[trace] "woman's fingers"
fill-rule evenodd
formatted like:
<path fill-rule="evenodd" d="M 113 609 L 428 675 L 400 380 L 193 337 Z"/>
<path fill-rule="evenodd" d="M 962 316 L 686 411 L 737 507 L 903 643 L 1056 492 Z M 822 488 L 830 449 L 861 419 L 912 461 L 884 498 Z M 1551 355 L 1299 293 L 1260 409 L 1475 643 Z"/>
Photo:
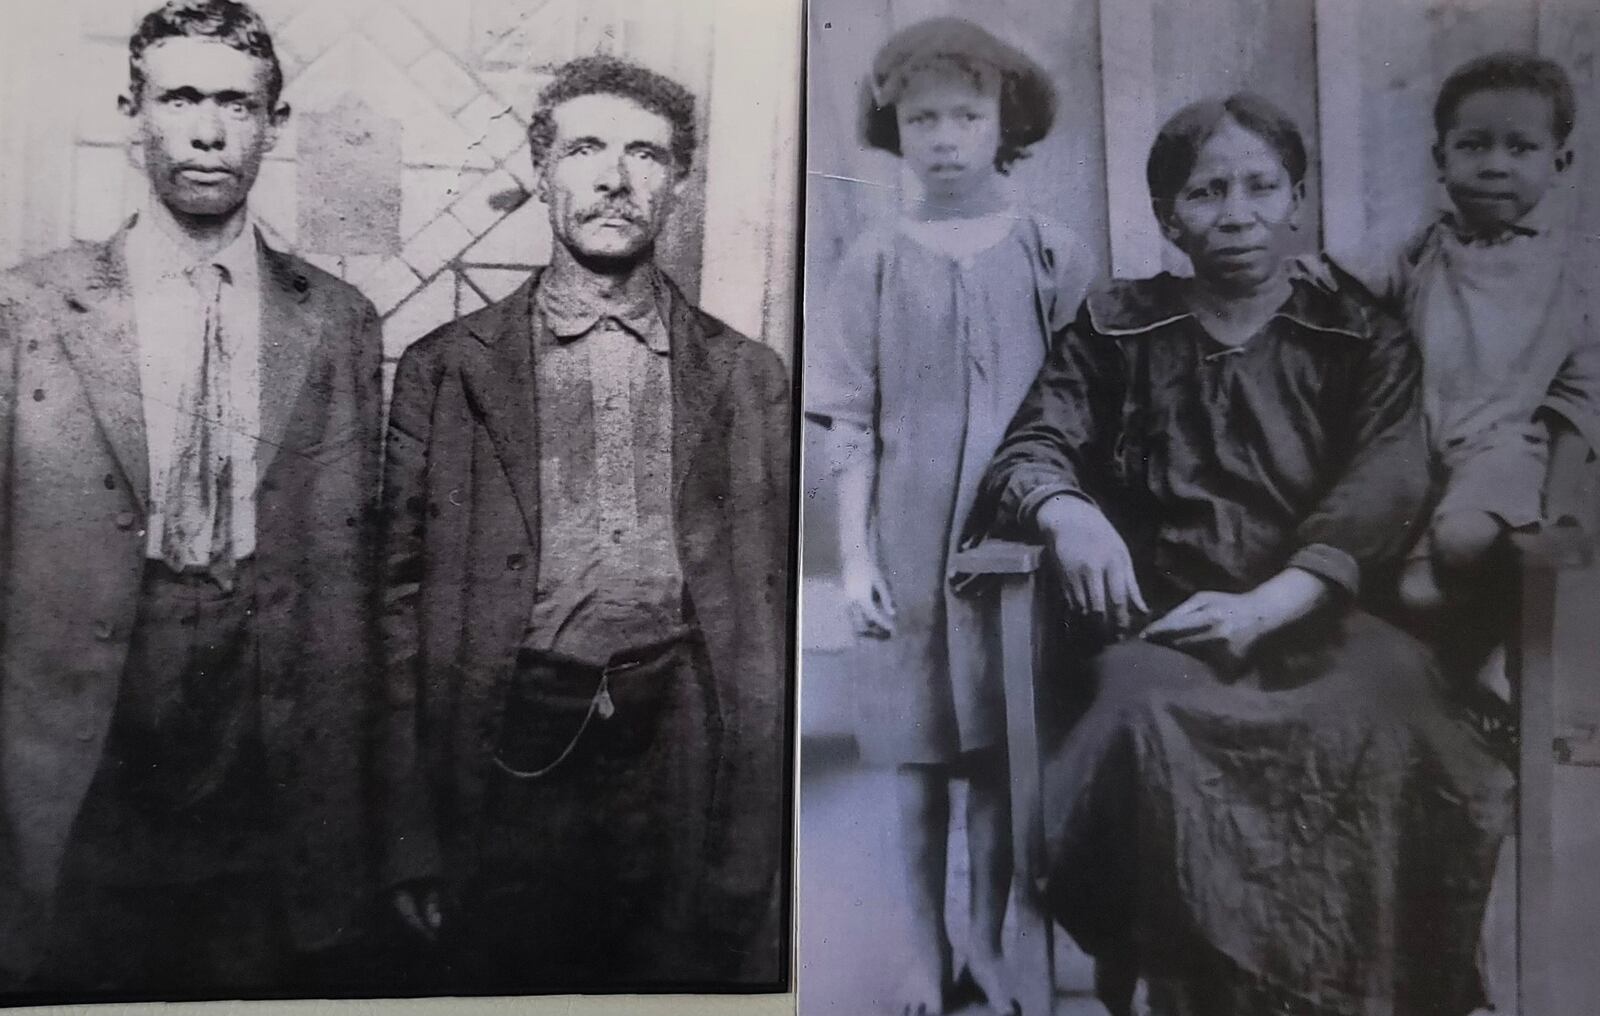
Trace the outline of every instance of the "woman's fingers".
<path fill-rule="evenodd" d="M 1112 615 L 1110 619 L 1114 626 L 1114 634 L 1120 636 L 1132 628 L 1132 597 L 1129 587 L 1130 577 L 1125 569 L 1115 568 L 1106 572 L 1106 593 Z"/>
<path fill-rule="evenodd" d="M 1215 625 L 1215 619 L 1204 603 L 1196 604 L 1194 597 L 1179 606 L 1144 629 L 1142 637 L 1158 641 L 1172 641 L 1210 630 Z"/>
<path fill-rule="evenodd" d="M 1097 617 L 1104 617 L 1107 611 L 1107 574 L 1104 569 L 1088 568 L 1080 575 L 1086 612 Z"/>

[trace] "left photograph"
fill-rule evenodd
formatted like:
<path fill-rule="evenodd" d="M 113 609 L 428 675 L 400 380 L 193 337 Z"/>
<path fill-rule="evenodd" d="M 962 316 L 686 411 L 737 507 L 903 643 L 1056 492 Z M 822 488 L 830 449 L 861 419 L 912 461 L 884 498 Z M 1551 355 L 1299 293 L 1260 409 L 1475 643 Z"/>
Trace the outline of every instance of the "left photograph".
<path fill-rule="evenodd" d="M 802 2 L 562 0 L 66 0 L 15 13 L 0 55 L 0 1006 L 124 1000 L 785 991 L 791 981 L 795 365 Z"/>

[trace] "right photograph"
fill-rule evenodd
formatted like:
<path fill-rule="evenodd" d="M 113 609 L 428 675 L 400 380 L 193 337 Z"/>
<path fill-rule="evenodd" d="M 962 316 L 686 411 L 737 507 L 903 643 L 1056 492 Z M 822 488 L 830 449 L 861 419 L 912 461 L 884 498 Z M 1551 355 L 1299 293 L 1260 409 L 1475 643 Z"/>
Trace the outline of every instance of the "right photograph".
<path fill-rule="evenodd" d="M 1582 1016 L 1600 995 L 1592 944 L 1600 937 L 1600 377 L 1600 196 L 1590 175 L 1600 160 L 1600 9 L 1585 0 L 1016 0 L 979 7 L 950 0 L 811 0 L 809 14 L 804 337 L 804 456 L 798 988 L 802 1016 L 1001 1014 L 1096 1016 Z"/>

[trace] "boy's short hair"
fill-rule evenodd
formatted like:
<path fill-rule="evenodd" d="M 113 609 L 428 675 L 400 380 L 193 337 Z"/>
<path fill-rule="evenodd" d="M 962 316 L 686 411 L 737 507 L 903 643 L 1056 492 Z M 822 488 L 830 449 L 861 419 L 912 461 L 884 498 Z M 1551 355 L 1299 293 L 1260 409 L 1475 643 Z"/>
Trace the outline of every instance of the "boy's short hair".
<path fill-rule="evenodd" d="M 1485 91 L 1528 90 L 1549 99 L 1552 115 L 1551 127 L 1557 144 L 1564 144 L 1573 130 L 1576 117 L 1576 102 L 1574 88 L 1566 71 L 1555 61 L 1530 53 L 1515 51 L 1501 51 L 1474 59 L 1457 67 L 1446 79 L 1440 89 L 1434 108 L 1433 117 L 1437 137 L 1443 140 L 1462 102 L 1470 95 Z"/>
<path fill-rule="evenodd" d="M 1026 156 L 1026 149 L 1046 135 L 1054 122 L 1056 96 L 1052 83 L 1035 61 L 976 25 L 959 18 L 943 17 L 919 22 L 899 32 L 880 49 L 860 94 L 860 130 L 864 143 L 898 156 L 901 152 L 896 106 L 910 78 L 918 72 L 936 68 L 952 70 L 969 77 L 976 84 L 997 80 L 1000 99 L 1000 142 L 993 164 L 1003 174 L 1014 162 Z"/>
<path fill-rule="evenodd" d="M 1164 216 L 1194 169 L 1202 147 L 1229 120 L 1266 141 L 1278 155 L 1292 183 L 1298 185 L 1305 179 L 1309 162 L 1304 138 L 1294 120 L 1272 102 L 1252 93 L 1238 92 L 1222 98 L 1205 99 L 1183 107 L 1165 122 L 1152 145 L 1146 165 L 1147 184 L 1158 216 Z"/>
<path fill-rule="evenodd" d="M 689 174 L 697 142 L 694 99 L 688 90 L 673 80 L 636 64 L 609 55 L 597 55 L 572 60 L 555 69 L 553 78 L 540 91 L 527 129 L 533 161 L 542 165 L 555 138 L 554 108 L 569 100 L 592 94 L 611 95 L 627 99 L 668 121 L 672 130 L 671 151 L 678 176 Z"/>
<path fill-rule="evenodd" d="M 237 0 L 172 0 L 145 15 L 129 42 L 130 97 L 136 107 L 141 103 L 145 84 L 144 55 L 149 48 L 167 39 L 184 37 L 214 40 L 267 63 L 269 68 L 267 87 L 269 105 L 276 105 L 283 87 L 283 75 L 269 31 L 260 15 L 248 5 Z"/>

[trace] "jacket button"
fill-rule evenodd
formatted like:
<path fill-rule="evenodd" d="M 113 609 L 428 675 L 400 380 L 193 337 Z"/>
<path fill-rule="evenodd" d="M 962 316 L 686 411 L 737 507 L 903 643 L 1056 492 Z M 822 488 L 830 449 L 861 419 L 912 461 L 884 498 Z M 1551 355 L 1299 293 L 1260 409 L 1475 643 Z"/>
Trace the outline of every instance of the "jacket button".
<path fill-rule="evenodd" d="M 132 512 L 124 511 L 118 513 L 115 517 L 115 523 L 117 527 L 123 530 L 128 530 L 132 529 L 137 521 L 137 516 Z"/>
<path fill-rule="evenodd" d="M 506 566 L 509 570 L 515 571 L 520 570 L 525 567 L 525 556 L 519 553 L 508 555 Z"/>
<path fill-rule="evenodd" d="M 95 734 L 94 726 L 86 720 L 77 727 L 75 734 L 78 740 L 86 742 L 92 740 Z"/>
<path fill-rule="evenodd" d="M 106 474 L 103 481 L 104 486 L 108 490 L 116 490 L 116 480 L 114 474 Z"/>
<path fill-rule="evenodd" d="M 101 621 L 95 624 L 94 631 L 95 637 L 102 641 L 108 641 L 112 639 L 115 633 L 113 626 L 109 622 Z"/>

